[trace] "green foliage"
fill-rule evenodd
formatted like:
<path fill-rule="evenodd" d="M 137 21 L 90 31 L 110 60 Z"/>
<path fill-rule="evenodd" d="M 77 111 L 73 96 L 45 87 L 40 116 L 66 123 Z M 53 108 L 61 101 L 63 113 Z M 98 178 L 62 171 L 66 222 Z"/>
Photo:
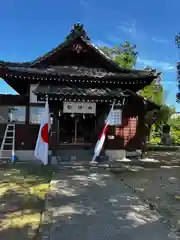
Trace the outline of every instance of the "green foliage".
<path fill-rule="evenodd" d="M 137 53 L 136 49 L 136 45 L 131 45 L 129 41 L 127 41 L 123 44 L 120 44 L 120 46 L 116 46 L 111 48 L 106 47 L 100 47 L 100 48 L 103 52 L 114 60 L 120 67 L 124 68 L 131 69 L 135 67 L 138 53 Z"/>
<path fill-rule="evenodd" d="M 168 122 L 172 114 L 175 113 L 175 109 L 174 108 L 164 104 L 161 106 L 161 108 L 157 115 L 157 119 L 156 123 L 159 125 L 169 124 L 168 123 Z"/>
<path fill-rule="evenodd" d="M 176 118 L 171 118 L 169 117 L 168 121 L 166 123 L 170 125 L 171 131 L 170 129 L 170 134 L 172 138 L 173 144 L 176 145 L 180 145 L 180 117 Z M 160 139 L 162 132 L 161 133 L 162 129 L 163 128 L 155 129 L 155 125 L 154 124 L 151 130 L 150 142 L 155 144 L 159 144 L 160 143 Z"/>
<path fill-rule="evenodd" d="M 161 81 L 160 76 L 159 78 L 152 82 L 152 84 L 145 87 L 144 89 L 140 90 L 140 95 L 147 99 L 148 99 L 161 106 L 160 110 L 157 113 L 155 122 L 156 130 L 157 131 L 159 131 L 161 126 L 167 123 L 170 117 L 174 112 L 175 114 L 175 109 L 169 106 L 164 103 L 165 95 L 163 87 L 161 83 Z M 152 117 L 152 113 L 147 113 L 147 123 Z"/>
<path fill-rule="evenodd" d="M 159 78 L 154 81 L 153 81 L 151 85 L 147 86 L 139 92 L 141 96 L 152 101 L 157 104 L 161 106 L 161 107 L 156 116 L 156 119 L 152 127 L 151 126 L 151 124 L 148 124 L 151 128 L 150 136 L 150 142 L 156 144 L 160 143 L 161 139 L 162 131 L 162 126 L 168 123 L 170 124 L 171 128 L 171 134 L 176 144 L 180 144 L 180 124 L 178 126 L 177 121 L 178 120 L 170 120 L 171 114 L 175 113 L 175 109 L 165 104 L 165 93 L 163 87 L 161 83 L 161 77 L 159 77 Z M 138 53 L 136 49 L 136 45 L 129 44 L 131 43 L 127 41 L 123 44 L 120 44 L 120 46 L 110 48 L 105 46 L 100 48 L 103 52 L 114 60 L 120 67 L 124 68 L 131 69 L 135 67 Z M 148 112 L 145 118 L 146 122 L 149 123 L 152 123 L 153 114 L 155 113 L 151 112 Z M 146 70 L 151 70 L 151 67 L 146 67 Z M 179 121 L 180 122 L 180 118 Z"/>
<path fill-rule="evenodd" d="M 117 54 L 114 59 L 116 63 L 120 66 L 124 68 L 131 69 L 135 67 L 137 58 L 137 54 L 138 54 L 136 50 L 136 45 L 132 45 L 127 41 L 123 44 L 119 46 L 121 47 L 117 48 Z"/>
<path fill-rule="evenodd" d="M 159 144 L 160 142 L 160 133 L 156 130 L 156 126 L 154 123 L 151 128 L 150 137 L 150 142 L 154 144 Z"/>
<path fill-rule="evenodd" d="M 171 135 L 175 144 L 180 145 L 180 117 L 176 117 L 178 118 L 170 118 L 168 121 L 168 123 L 171 127 Z"/>
<path fill-rule="evenodd" d="M 176 99 L 179 104 L 180 102 L 180 62 L 178 62 L 177 65 L 177 82 L 178 90 L 176 95 Z M 178 49 L 179 52 L 180 50 L 180 33 L 178 33 L 175 37 L 175 43 Z"/>
<path fill-rule="evenodd" d="M 174 129 L 170 122 L 169 123 L 171 115 L 176 111 L 174 109 L 164 104 L 165 105 L 162 105 L 160 110 L 158 112 L 156 118 L 156 120 L 151 129 L 150 142 L 153 143 L 160 143 L 161 141 L 162 131 L 162 127 L 167 124 L 169 124 L 171 128 L 171 136 L 173 140 L 173 142 L 177 144 L 177 138 L 175 134 Z"/>
<path fill-rule="evenodd" d="M 140 95 L 147 99 L 148 99 L 154 102 L 159 105 L 163 104 L 164 102 L 163 85 L 162 87 L 161 83 L 157 83 L 155 79 L 155 81 L 151 83 L 153 84 L 147 86 L 141 90 L 140 91 Z"/>
<path fill-rule="evenodd" d="M 180 131 L 180 117 L 176 117 L 178 118 L 171 118 L 168 120 L 168 124 L 173 128 L 176 130 Z"/>
<path fill-rule="evenodd" d="M 103 46 L 98 48 L 106 54 L 106 55 L 114 60 L 113 53 L 114 46 L 113 48 L 110 48 L 106 46 Z"/>
<path fill-rule="evenodd" d="M 154 137 L 150 138 L 150 143 L 158 145 L 156 144 L 160 144 L 161 140 L 161 138 L 159 137 Z"/>

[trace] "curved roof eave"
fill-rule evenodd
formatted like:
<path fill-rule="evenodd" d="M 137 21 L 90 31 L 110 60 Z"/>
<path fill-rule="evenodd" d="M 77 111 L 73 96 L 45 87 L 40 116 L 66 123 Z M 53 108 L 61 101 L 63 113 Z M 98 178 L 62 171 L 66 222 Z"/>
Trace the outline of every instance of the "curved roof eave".
<path fill-rule="evenodd" d="M 142 73 L 142 72 L 146 72 L 149 71 L 151 75 L 155 77 L 154 78 L 158 77 L 161 73 L 156 71 L 155 69 L 147 70 L 128 69 L 123 68 L 121 67 L 116 63 L 115 63 L 113 59 L 112 59 L 104 53 L 96 46 L 89 41 L 83 38 L 83 37 L 80 33 L 73 38 L 69 40 L 67 40 L 60 44 L 56 47 L 42 56 L 35 59 L 35 60 L 24 62 L 12 62 L 4 61 L 0 60 L 0 65 L 10 67 L 19 67 L 34 67 L 41 62 L 48 58 L 54 54 L 58 51 L 60 51 L 69 44 L 70 44 L 76 39 L 80 37 L 82 41 L 95 51 L 98 54 L 102 57 L 113 67 L 115 71 L 123 73 L 131 73 L 135 72 L 137 73 L 138 71 Z"/>

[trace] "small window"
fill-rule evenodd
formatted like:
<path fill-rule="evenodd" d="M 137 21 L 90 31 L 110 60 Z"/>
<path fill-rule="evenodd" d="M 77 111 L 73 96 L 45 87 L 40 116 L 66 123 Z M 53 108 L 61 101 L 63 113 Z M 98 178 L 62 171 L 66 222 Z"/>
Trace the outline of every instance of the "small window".
<path fill-rule="evenodd" d="M 122 110 L 120 109 L 116 109 L 111 111 L 109 116 L 108 117 L 109 125 L 114 126 L 121 125 L 122 123 Z"/>
<path fill-rule="evenodd" d="M 31 106 L 30 109 L 30 115 L 29 122 L 32 124 L 40 124 L 41 118 L 44 112 L 44 107 L 42 106 Z"/>
<path fill-rule="evenodd" d="M 26 107 L 24 106 L 9 106 L 8 109 L 8 117 L 10 122 L 13 122 L 11 121 L 18 123 L 25 123 L 26 113 Z"/>
<path fill-rule="evenodd" d="M 0 106 L 0 123 L 6 123 L 10 122 L 21 123 L 25 123 L 26 109 L 26 107 L 24 106 Z"/>
<path fill-rule="evenodd" d="M 122 110 L 120 109 L 115 109 L 117 110 L 113 110 L 112 113 L 112 119 L 113 117 L 112 125 L 116 125 L 114 126 L 118 125 L 121 125 L 122 123 Z"/>

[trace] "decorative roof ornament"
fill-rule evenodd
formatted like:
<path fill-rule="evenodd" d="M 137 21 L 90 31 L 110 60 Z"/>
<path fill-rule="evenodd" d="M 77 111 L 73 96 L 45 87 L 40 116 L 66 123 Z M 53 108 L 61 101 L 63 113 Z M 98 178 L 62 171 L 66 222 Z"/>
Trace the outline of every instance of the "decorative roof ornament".
<path fill-rule="evenodd" d="M 70 40 L 75 37 L 79 35 L 80 35 L 86 40 L 90 41 L 90 39 L 87 35 L 86 31 L 84 29 L 84 25 L 80 23 L 75 24 L 73 25 L 71 30 L 67 37 L 66 36 L 66 40 Z"/>

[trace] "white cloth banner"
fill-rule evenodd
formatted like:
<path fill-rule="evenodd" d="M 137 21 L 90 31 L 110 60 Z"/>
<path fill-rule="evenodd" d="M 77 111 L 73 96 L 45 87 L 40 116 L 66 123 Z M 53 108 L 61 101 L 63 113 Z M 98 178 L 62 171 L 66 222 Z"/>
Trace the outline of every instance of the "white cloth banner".
<path fill-rule="evenodd" d="M 49 137 L 50 123 L 50 119 L 49 108 L 48 101 L 46 101 L 44 113 L 42 117 L 39 131 L 37 140 L 34 154 L 37 159 L 41 160 L 44 164 L 44 165 L 48 164 L 48 153 Z"/>
<path fill-rule="evenodd" d="M 109 113 L 105 121 L 105 124 L 98 138 L 98 140 L 96 144 L 94 149 L 94 153 L 93 157 L 91 161 L 91 163 L 95 163 L 97 161 L 95 161 L 96 159 L 99 155 L 101 151 L 105 141 L 107 132 L 108 131 L 108 127 L 112 117 L 112 113 L 114 105 L 114 103 L 113 103 Z"/>
<path fill-rule="evenodd" d="M 63 112 L 66 113 L 74 113 L 91 114 L 95 114 L 96 112 L 96 103 L 88 102 L 63 102 Z"/>

